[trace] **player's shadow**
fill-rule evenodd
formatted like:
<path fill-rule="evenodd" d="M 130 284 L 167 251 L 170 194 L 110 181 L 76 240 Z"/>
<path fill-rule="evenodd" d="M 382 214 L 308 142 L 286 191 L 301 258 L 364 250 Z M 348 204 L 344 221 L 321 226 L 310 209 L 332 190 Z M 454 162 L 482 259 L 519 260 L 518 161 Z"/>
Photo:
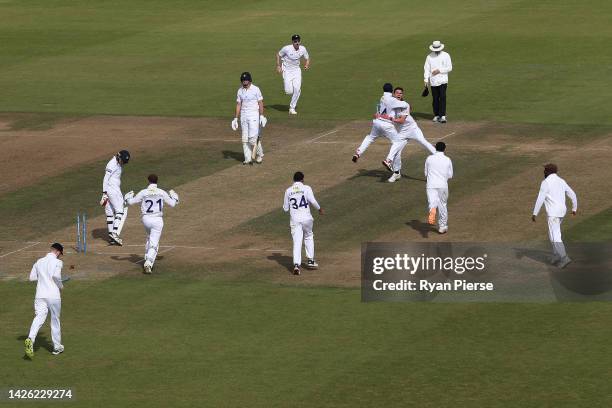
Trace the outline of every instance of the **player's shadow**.
<path fill-rule="evenodd" d="M 432 120 L 434 116 L 432 115 L 434 114 L 419 112 L 411 112 L 411 116 L 416 119 L 423 119 Z"/>
<path fill-rule="evenodd" d="M 414 219 L 410 221 L 405 224 L 409 226 L 412 228 L 416 231 L 420 233 L 423 238 L 428 238 L 430 232 L 434 232 L 435 228 L 431 225 L 427 223 L 425 223 L 419 220 Z"/>
<path fill-rule="evenodd" d="M 289 110 L 289 105 L 285 105 L 276 104 L 272 105 L 266 106 L 272 109 L 283 112 L 288 112 Z"/>
<path fill-rule="evenodd" d="M 108 241 L 108 237 L 109 237 L 107 228 L 99 228 L 92 230 L 92 238 L 95 239 Z"/>
<path fill-rule="evenodd" d="M 42 348 L 50 352 L 54 351 L 54 347 L 47 337 L 39 332 L 36 338 L 35 343 L 33 348 L 35 352 Z M 22 335 L 16 338 L 22 345 L 25 340 L 28 336 Z M 30 360 L 24 353 L 24 360 Z"/>
<path fill-rule="evenodd" d="M 539 250 L 535 249 L 515 248 L 515 255 L 517 259 L 521 259 L 524 257 L 528 258 L 542 264 L 549 266 L 554 266 L 551 264 L 552 254 L 550 251 Z"/>
<path fill-rule="evenodd" d="M 241 162 L 243 161 L 244 156 L 243 152 L 239 152 L 227 150 L 223 150 L 222 152 L 224 159 L 232 159 Z"/>
<path fill-rule="evenodd" d="M 355 179 L 359 177 L 370 177 L 379 178 L 379 182 L 387 182 L 387 181 L 391 175 L 390 171 L 384 170 L 373 170 L 359 169 L 357 174 L 349 178 L 350 180 Z M 402 174 L 402 179 L 406 179 L 425 182 L 427 180 Z M 397 181 L 401 183 L 401 180 Z"/>
<path fill-rule="evenodd" d="M 283 255 L 280 253 L 272 253 L 274 254 L 268 256 L 267 259 L 270 260 L 277 262 L 280 265 L 286 268 L 288 272 L 293 272 L 293 258 L 290 256 Z"/>
<path fill-rule="evenodd" d="M 144 260 L 142 255 L 134 254 L 129 254 L 131 255 L 123 256 L 116 255 L 109 257 L 113 260 L 118 261 L 129 261 L 130 263 L 137 264 L 143 264 Z M 156 261 L 164 260 L 164 256 L 159 255 L 161 256 L 157 256 Z"/>

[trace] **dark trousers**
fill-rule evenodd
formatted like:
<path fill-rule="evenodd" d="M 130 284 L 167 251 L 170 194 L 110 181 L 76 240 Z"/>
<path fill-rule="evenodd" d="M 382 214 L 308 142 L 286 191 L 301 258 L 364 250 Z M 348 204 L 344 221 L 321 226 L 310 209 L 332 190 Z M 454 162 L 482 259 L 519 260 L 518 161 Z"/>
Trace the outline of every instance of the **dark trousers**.
<path fill-rule="evenodd" d="M 443 84 L 439 86 L 431 86 L 432 96 L 433 99 L 432 104 L 433 108 L 434 116 L 446 116 L 446 96 L 447 84 Z"/>

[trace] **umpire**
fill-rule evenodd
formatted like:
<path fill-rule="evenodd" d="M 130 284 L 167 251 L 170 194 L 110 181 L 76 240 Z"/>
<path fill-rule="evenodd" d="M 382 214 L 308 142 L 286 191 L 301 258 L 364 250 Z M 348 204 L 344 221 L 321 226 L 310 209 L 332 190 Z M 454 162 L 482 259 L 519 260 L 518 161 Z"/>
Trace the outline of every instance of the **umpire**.
<path fill-rule="evenodd" d="M 435 41 L 428 47 L 432 52 L 426 58 L 424 68 L 424 77 L 425 87 L 430 86 L 431 88 L 433 112 L 434 115 L 433 122 L 446 123 L 446 94 L 448 82 L 448 75 L 452 70 L 452 65 L 450 55 L 443 51 L 445 45 L 439 41 Z M 424 96 L 426 96 L 426 91 L 424 91 Z"/>

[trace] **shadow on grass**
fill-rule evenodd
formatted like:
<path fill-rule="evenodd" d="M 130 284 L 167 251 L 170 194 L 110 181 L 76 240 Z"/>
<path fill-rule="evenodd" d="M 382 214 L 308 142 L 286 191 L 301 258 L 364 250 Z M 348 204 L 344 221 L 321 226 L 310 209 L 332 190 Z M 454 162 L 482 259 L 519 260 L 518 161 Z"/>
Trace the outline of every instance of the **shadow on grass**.
<path fill-rule="evenodd" d="M 292 273 L 293 271 L 293 259 L 291 256 L 283 255 L 280 253 L 273 253 L 273 254 L 267 257 L 267 259 L 277 262 L 280 265 L 284 267 L 288 271 Z"/>
<path fill-rule="evenodd" d="M 289 105 L 285 105 L 275 104 L 274 105 L 266 106 L 267 107 L 271 109 L 272 109 L 283 112 L 288 112 L 289 110 Z"/>
<path fill-rule="evenodd" d="M 379 178 L 379 182 L 386 182 L 391 175 L 390 171 L 384 170 L 373 170 L 359 169 L 357 174 L 349 178 L 351 180 L 361 177 L 370 177 Z M 408 175 L 402 174 L 402 179 L 407 179 L 417 181 L 426 182 L 426 180 L 422 178 L 414 177 Z"/>
<path fill-rule="evenodd" d="M 549 266 L 551 265 L 551 261 L 552 253 L 548 251 L 532 249 L 524 249 L 516 249 L 515 254 L 516 258 L 519 259 L 526 257 L 539 263 Z"/>
<path fill-rule="evenodd" d="M 107 228 L 97 228 L 92 231 L 92 235 L 93 239 L 103 240 L 108 242 L 109 235 L 108 230 Z"/>
<path fill-rule="evenodd" d="M 410 221 L 405 224 L 411 227 L 411 228 L 420 233 L 423 238 L 428 238 L 430 232 L 432 232 L 436 231 L 434 227 L 430 225 L 419 220 L 414 219 Z"/>
<path fill-rule="evenodd" d="M 415 118 L 416 119 L 421 119 L 432 120 L 434 116 L 432 115 L 434 114 L 419 112 L 411 112 L 411 116 Z"/>
<path fill-rule="evenodd" d="M 53 345 L 46 336 L 39 333 L 36 338 L 34 345 L 34 352 L 36 352 L 42 348 L 50 352 L 54 351 L 54 347 Z M 27 337 L 26 335 L 22 335 L 15 338 L 20 342 L 22 346 Z M 23 360 L 30 360 L 24 353 Z"/>
<path fill-rule="evenodd" d="M 222 152 L 224 159 L 232 159 L 241 162 L 243 161 L 244 156 L 243 152 L 238 152 L 227 150 L 223 150 Z"/>

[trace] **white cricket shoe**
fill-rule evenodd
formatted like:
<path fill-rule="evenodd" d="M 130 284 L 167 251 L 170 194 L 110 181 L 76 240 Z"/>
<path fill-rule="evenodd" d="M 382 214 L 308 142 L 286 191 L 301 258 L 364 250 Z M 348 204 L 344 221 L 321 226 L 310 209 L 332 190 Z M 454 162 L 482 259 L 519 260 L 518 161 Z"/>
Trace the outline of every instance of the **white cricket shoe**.
<path fill-rule="evenodd" d="M 446 117 L 445 116 L 441 116 L 439 120 L 440 123 L 446 123 L 447 121 Z"/>
<path fill-rule="evenodd" d="M 448 232 L 448 228 L 447 226 L 445 227 L 440 227 L 438 230 L 439 234 L 446 234 Z"/>
<path fill-rule="evenodd" d="M 52 352 L 53 355 L 58 355 L 64 352 L 64 346 L 62 345 L 61 344 L 59 348 L 54 348 L 54 350 Z"/>
<path fill-rule="evenodd" d="M 295 109 L 294 108 L 290 108 L 289 110 L 289 114 L 293 115 L 297 115 L 297 113 Z"/>
<path fill-rule="evenodd" d="M 143 267 L 143 272 L 146 274 L 151 274 L 152 272 L 152 266 L 153 266 L 151 262 L 147 260 L 144 264 Z"/>
<path fill-rule="evenodd" d="M 393 173 L 391 177 L 388 180 L 388 182 L 392 183 L 396 181 L 401 179 L 401 174 L 399 173 Z"/>
<path fill-rule="evenodd" d="M 263 157 L 259 156 L 256 159 L 256 163 L 261 164 L 263 161 Z"/>
<path fill-rule="evenodd" d="M 567 256 L 559 260 L 559 261 L 556 266 L 559 268 L 564 268 L 573 261 L 568 257 Z"/>
<path fill-rule="evenodd" d="M 318 268 L 318 263 L 313 259 L 308 259 L 306 266 L 309 269 L 314 269 Z"/>
<path fill-rule="evenodd" d="M 439 116 L 434 116 L 432 120 L 434 122 L 439 122 L 440 118 Z"/>
<path fill-rule="evenodd" d="M 300 265 L 296 264 L 294 264 L 293 273 L 295 275 L 300 275 Z"/>

